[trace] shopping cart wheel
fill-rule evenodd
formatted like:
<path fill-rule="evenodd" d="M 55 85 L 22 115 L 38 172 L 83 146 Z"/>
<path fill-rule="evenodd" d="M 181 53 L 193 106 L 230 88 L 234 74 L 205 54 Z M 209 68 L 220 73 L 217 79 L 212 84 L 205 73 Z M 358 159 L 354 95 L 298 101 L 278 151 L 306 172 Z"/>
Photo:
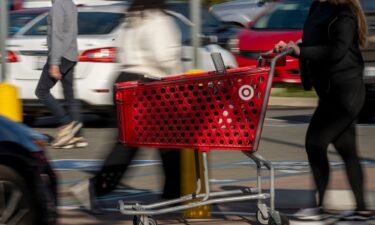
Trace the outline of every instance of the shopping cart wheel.
<path fill-rule="evenodd" d="M 263 225 L 267 225 L 269 221 L 269 217 L 268 212 L 266 216 L 265 217 L 259 209 L 256 214 L 256 218 L 259 223 Z"/>
<path fill-rule="evenodd" d="M 290 225 L 289 220 L 286 216 L 282 214 L 277 212 L 278 213 L 274 213 L 274 215 L 271 215 L 270 219 L 269 217 L 268 225 Z"/>
<path fill-rule="evenodd" d="M 145 216 L 134 216 L 133 219 L 133 225 L 157 225 L 157 221 L 151 216 L 147 216 L 148 218 L 148 224 L 144 224 L 142 217 L 147 217 Z"/>

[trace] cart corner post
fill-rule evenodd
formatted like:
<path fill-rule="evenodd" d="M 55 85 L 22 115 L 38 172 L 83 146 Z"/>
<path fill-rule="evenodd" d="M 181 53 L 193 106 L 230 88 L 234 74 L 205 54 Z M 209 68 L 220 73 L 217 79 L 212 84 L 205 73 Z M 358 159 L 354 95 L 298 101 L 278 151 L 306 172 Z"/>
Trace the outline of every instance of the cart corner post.
<path fill-rule="evenodd" d="M 195 192 L 205 192 L 206 188 L 207 188 L 202 179 L 200 179 L 196 182 L 198 178 L 198 173 L 200 178 L 204 177 L 204 173 L 202 169 L 202 153 L 192 149 L 183 149 L 181 153 L 181 187 L 182 195 L 185 195 L 193 193 L 200 194 Z M 196 219 L 205 218 L 211 218 L 211 205 L 204 205 L 196 208 L 188 209 L 184 211 L 184 218 Z M 204 70 L 194 69 L 187 72 L 187 74 L 198 74 L 204 72 Z M 199 160 L 198 164 L 195 160 Z M 197 169 L 196 163 L 199 167 Z"/>
<path fill-rule="evenodd" d="M 6 41 L 8 34 L 8 0 L 0 0 L 0 49 L 1 63 L 0 86 L 0 114 L 4 116 L 14 120 L 18 122 L 22 122 L 22 108 L 20 99 L 18 97 L 18 91 L 16 87 L 10 84 L 6 83 L 7 79 L 7 60 Z"/>
<path fill-rule="evenodd" d="M 198 192 L 205 191 L 207 187 L 202 179 L 199 179 L 204 176 L 204 172 L 202 169 L 202 154 L 196 150 L 188 149 L 183 149 L 181 155 L 181 183 L 182 191 L 181 189 L 183 195 L 192 193 L 199 194 Z M 204 72 L 198 68 L 201 68 L 200 62 L 199 49 L 201 45 L 201 0 L 190 0 L 190 14 L 193 22 L 191 36 L 194 51 L 193 56 L 193 70 L 188 71 L 187 74 L 195 74 Z M 205 205 L 194 208 L 188 209 L 184 211 L 184 218 L 190 218 L 194 219 L 203 218 L 211 218 L 211 205 Z"/>

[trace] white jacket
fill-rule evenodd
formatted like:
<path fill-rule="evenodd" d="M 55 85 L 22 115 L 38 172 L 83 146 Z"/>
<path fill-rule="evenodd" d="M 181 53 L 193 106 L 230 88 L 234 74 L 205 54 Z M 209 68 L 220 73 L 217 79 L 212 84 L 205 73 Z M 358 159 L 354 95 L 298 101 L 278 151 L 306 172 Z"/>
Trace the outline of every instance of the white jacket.
<path fill-rule="evenodd" d="M 141 74 L 151 77 L 164 77 L 170 75 L 182 74 L 181 51 L 181 34 L 173 19 L 162 11 L 158 10 L 147 10 L 143 12 L 132 12 L 132 16 L 128 15 L 125 23 L 121 47 L 119 57 L 122 67 L 122 71 Z"/>

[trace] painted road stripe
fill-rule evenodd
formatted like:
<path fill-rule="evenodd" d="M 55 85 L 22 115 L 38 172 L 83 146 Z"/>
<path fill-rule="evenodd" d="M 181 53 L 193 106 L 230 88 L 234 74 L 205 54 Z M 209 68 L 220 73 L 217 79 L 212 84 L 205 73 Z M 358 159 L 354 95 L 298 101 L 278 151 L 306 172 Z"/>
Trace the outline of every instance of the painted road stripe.
<path fill-rule="evenodd" d="M 237 179 L 210 179 L 209 182 L 212 185 L 219 185 L 236 183 L 240 183 L 247 182 L 255 181 L 258 179 L 255 177 L 251 177 L 253 178 Z M 302 171 L 300 172 L 287 173 L 275 175 L 276 178 L 286 177 L 291 176 L 298 175 L 309 174 L 309 172 Z M 68 185 L 70 186 L 76 184 L 84 180 L 76 180 L 74 181 L 68 181 L 60 182 L 59 185 Z M 271 178 L 268 176 L 262 176 L 263 181 L 264 180 L 267 180 Z M 136 175 L 129 175 L 129 177 L 133 177 Z M 125 190 L 122 192 L 126 192 L 126 188 Z"/>
<path fill-rule="evenodd" d="M 51 160 L 52 167 L 56 170 L 76 170 L 93 171 L 97 171 L 102 165 L 103 164 L 103 160 L 88 159 L 60 159 L 58 160 Z M 157 165 L 161 163 L 160 160 L 133 160 L 130 165 L 130 167 L 141 167 L 148 166 Z"/>
<path fill-rule="evenodd" d="M 288 124 L 265 124 L 262 126 L 267 127 L 275 127 L 279 128 L 290 127 L 302 127 L 307 126 L 310 124 L 308 123 L 302 123 L 294 122 L 296 123 Z M 375 123 L 373 124 L 358 124 L 357 127 L 360 128 L 375 128 Z"/>
<path fill-rule="evenodd" d="M 51 160 L 51 163 L 54 169 L 58 171 L 71 170 L 94 171 L 98 171 L 100 167 L 103 163 L 103 160 L 84 159 L 64 159 L 60 160 Z M 309 171 L 310 169 L 309 163 L 306 161 L 282 161 L 276 160 L 271 162 L 275 169 L 275 170 L 294 171 Z M 218 169 L 231 166 L 256 166 L 255 162 L 248 160 L 244 160 L 242 161 L 232 162 L 218 163 L 214 163 L 210 165 L 210 169 Z M 161 160 L 134 160 L 131 164 L 132 167 L 141 167 L 157 165 L 161 164 Z M 330 161 L 330 166 L 333 168 L 340 168 L 344 166 L 344 163 L 341 161 Z M 375 167 L 375 160 L 364 160 L 360 163 L 364 166 L 371 167 Z M 159 174 L 157 173 L 146 173 L 142 175 L 142 176 Z M 264 166 L 263 169 L 267 169 Z"/>

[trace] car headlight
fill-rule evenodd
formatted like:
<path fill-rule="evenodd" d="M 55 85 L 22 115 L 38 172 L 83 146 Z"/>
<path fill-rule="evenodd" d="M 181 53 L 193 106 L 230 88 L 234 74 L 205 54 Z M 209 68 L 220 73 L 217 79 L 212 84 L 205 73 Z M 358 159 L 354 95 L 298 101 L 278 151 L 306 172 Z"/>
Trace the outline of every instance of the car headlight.
<path fill-rule="evenodd" d="M 241 53 L 240 52 L 239 43 L 239 39 L 236 37 L 232 37 L 234 38 L 230 38 L 227 43 L 227 49 L 229 49 L 232 53 L 237 54 Z"/>

